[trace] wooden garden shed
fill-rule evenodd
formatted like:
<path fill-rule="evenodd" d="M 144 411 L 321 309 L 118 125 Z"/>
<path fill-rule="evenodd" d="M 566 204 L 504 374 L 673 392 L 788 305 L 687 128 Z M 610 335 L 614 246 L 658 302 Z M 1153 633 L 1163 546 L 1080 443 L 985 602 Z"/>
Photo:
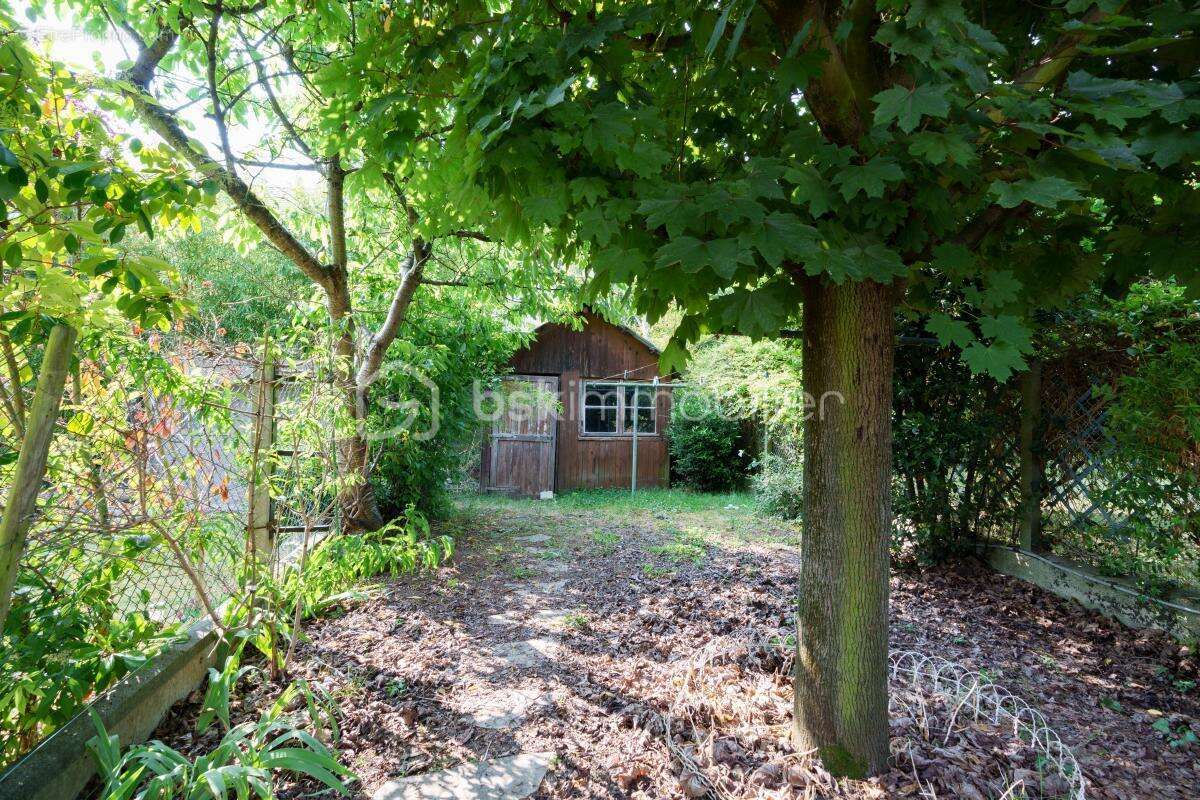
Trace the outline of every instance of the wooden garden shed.
<path fill-rule="evenodd" d="M 666 431 L 670 416 L 671 396 L 668 378 L 659 372 L 659 351 L 653 344 L 626 327 L 613 324 L 587 309 L 581 331 L 553 322 L 537 328 L 533 341 L 510 359 L 511 374 L 503 379 L 489 435 L 484 436 L 480 481 L 483 490 L 535 497 L 583 488 L 619 487 L 626 488 L 667 486 L 670 478 Z"/>

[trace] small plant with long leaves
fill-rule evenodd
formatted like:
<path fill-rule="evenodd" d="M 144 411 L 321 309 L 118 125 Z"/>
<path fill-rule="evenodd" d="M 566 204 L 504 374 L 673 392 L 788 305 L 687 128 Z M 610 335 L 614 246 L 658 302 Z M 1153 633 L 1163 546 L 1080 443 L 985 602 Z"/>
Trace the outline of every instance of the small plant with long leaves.
<path fill-rule="evenodd" d="M 122 752 L 118 736 L 109 733 L 94 710 L 91 717 L 99 734 L 87 743 L 96 757 L 104 784 L 100 800 L 223 800 L 255 797 L 265 800 L 275 798 L 275 781 L 279 772 L 312 779 L 341 795 L 349 794 L 346 781 L 354 776 L 306 726 L 318 731 L 328 726 L 336 739 L 336 724 L 328 704 L 303 681 L 292 682 L 258 719 L 231 725 L 230 701 L 236 682 L 256 668 L 240 665 L 236 654 L 228 658 L 221 670 L 210 670 L 210 681 L 196 729 L 203 734 L 219 721 L 226 732 L 213 749 L 193 759 L 158 740 L 135 745 Z M 287 712 L 302 699 L 303 711 Z"/>

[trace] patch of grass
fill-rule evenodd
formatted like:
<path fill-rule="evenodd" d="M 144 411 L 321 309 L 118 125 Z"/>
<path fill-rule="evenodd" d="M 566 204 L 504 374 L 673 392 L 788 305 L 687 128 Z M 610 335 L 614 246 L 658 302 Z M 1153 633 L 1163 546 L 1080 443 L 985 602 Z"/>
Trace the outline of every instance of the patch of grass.
<path fill-rule="evenodd" d="M 649 551 L 654 554 L 664 556 L 676 564 L 688 561 L 697 566 L 702 565 L 707 557 L 707 540 L 700 528 L 690 527 L 683 530 L 676 529 L 672 530 L 673 541 L 664 545 L 650 546 Z"/>
<path fill-rule="evenodd" d="M 510 565 L 509 572 L 512 577 L 519 580 L 524 580 L 534 576 L 535 572 L 531 569 L 522 565 Z"/>
<path fill-rule="evenodd" d="M 644 563 L 642 566 L 642 571 L 645 577 L 656 579 L 670 576 L 674 574 L 673 570 L 650 563 Z"/>
<path fill-rule="evenodd" d="M 600 509 L 613 511 L 632 510 L 690 513 L 741 511 L 747 514 L 753 513 L 753 497 L 748 493 L 703 493 L 680 489 L 647 489 L 632 493 L 624 489 L 592 489 L 567 493 L 556 498 L 553 502 L 555 506 L 564 510 L 591 510 Z"/>
<path fill-rule="evenodd" d="M 648 550 L 652 553 L 663 556 L 676 564 L 688 561 L 698 566 L 704 562 L 707 552 L 704 548 L 680 541 L 674 541 L 664 545 L 651 546 Z"/>
<path fill-rule="evenodd" d="M 567 615 L 564 619 L 564 624 L 568 627 L 580 630 L 587 629 L 590 625 L 590 618 L 584 613 L 575 612 Z"/>
<path fill-rule="evenodd" d="M 536 557 L 542 560 L 553 560 L 561 558 L 563 554 L 562 551 L 555 549 L 547 549 L 536 552 Z"/>
<path fill-rule="evenodd" d="M 593 542 L 602 555 L 610 555 L 615 552 L 617 545 L 621 539 L 620 535 L 614 532 L 598 530 L 593 530 L 590 537 Z"/>
<path fill-rule="evenodd" d="M 795 649 L 796 645 L 796 638 L 795 634 L 786 634 L 788 635 L 772 637 L 769 642 L 771 646 L 789 650 Z"/>

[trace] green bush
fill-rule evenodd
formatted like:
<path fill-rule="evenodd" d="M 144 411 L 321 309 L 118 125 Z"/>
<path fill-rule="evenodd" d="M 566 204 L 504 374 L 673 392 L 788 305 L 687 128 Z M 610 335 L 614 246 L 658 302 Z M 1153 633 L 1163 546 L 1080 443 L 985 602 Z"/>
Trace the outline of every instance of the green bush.
<path fill-rule="evenodd" d="M 439 303 L 427 302 L 422 310 L 413 306 L 404 337 L 393 344 L 388 354 L 388 366 L 372 389 L 371 427 L 377 432 L 378 459 L 371 478 L 383 518 L 399 517 L 410 503 L 430 517 L 441 516 L 446 511 L 449 485 L 458 477 L 465 461 L 479 446 L 480 423 L 474 409 L 474 387 L 476 379 L 485 384 L 497 374 L 517 344 L 517 338 L 497 320 L 470 307 L 455 307 L 454 301 L 439 299 Z M 436 432 L 431 439 L 418 435 L 433 429 L 431 392 L 422 379 L 429 379 L 438 389 Z"/>
<path fill-rule="evenodd" d="M 179 270 L 183 293 L 196 307 L 196 312 L 183 320 L 184 333 L 202 337 L 213 335 L 230 342 L 261 342 L 264 334 L 289 319 L 294 304 L 312 293 L 312 282 L 274 248 L 259 246 L 244 255 L 222 239 L 220 224 L 206 221 L 203 230 L 185 235 L 137 241 L 137 248 L 163 259 Z"/>
<path fill-rule="evenodd" d="M 773 453 L 761 461 L 759 471 L 754 477 L 753 485 L 759 511 L 766 514 L 787 519 L 801 519 L 803 511 L 803 473 L 802 454 L 798 451 L 784 455 Z"/>
<path fill-rule="evenodd" d="M 716 405 L 698 394 L 682 395 L 677 400 L 670 428 L 669 445 L 674 479 L 682 485 L 702 491 L 727 491 L 739 487 L 745 483 L 750 462 L 746 438 L 741 421 L 724 415 Z"/>
<path fill-rule="evenodd" d="M 13 604 L 0 635 L 0 769 L 9 764 L 77 714 L 89 699 L 143 664 L 179 638 L 177 627 L 159 625 L 139 613 L 121 614 L 116 606 L 121 584 L 135 569 L 136 546 L 130 542 L 126 551 L 115 548 L 103 558 L 73 547 L 39 549 L 25 558 L 13 596 Z"/>

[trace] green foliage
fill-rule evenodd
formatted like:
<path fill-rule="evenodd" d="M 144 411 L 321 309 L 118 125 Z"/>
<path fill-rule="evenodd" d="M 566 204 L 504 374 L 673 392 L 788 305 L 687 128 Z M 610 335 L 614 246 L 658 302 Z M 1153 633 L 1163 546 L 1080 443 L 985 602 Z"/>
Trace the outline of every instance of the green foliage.
<path fill-rule="evenodd" d="M 395 519 L 379 531 L 359 535 L 334 537 L 326 541 L 312 553 L 302 572 L 295 573 L 285 586 L 289 607 L 294 599 L 300 602 L 303 616 L 310 616 L 342 600 L 349 589 L 361 589 L 365 580 L 385 575 L 398 575 L 438 566 L 453 554 L 453 540 L 443 535 L 433 536 L 426 518 L 410 506 L 405 517 Z"/>
<path fill-rule="evenodd" d="M 793 13 L 786 4 L 615 3 L 585 15 L 520 1 L 482 40 L 448 146 L 449 172 L 470 179 L 457 208 L 477 206 L 500 237 L 531 242 L 590 264 L 597 293 L 619 282 L 633 284 L 639 309 L 654 321 L 674 305 L 685 312 L 665 359 L 677 366 L 706 332 L 732 330 L 767 337 L 794 320 L 804 279 L 906 281 L 909 307 L 929 314 L 934 291 L 954 287 L 964 301 L 934 327 L 971 370 L 1006 380 L 1031 351 L 1029 310 L 1062 302 L 1098 277 L 1123 285 L 1147 273 L 1200 283 L 1194 260 L 1200 192 L 1190 178 L 1200 145 L 1192 47 L 1198 12 L 1167 4 L 1115 11 L 1103 3 L 1089 18 L 1084 4 L 971 6 L 926 3 L 831 7 L 823 14 Z M 1062 36 L 1076 37 L 1069 56 L 1053 55 Z"/>
<path fill-rule="evenodd" d="M 1115 401 L 1109 412 L 1108 429 L 1117 439 L 1120 456 L 1142 480 L 1141 492 L 1151 494 L 1144 501 L 1154 502 L 1154 485 L 1173 485 L 1190 503 L 1190 508 L 1179 507 L 1174 511 L 1193 517 L 1189 520 L 1179 520 L 1193 532 L 1200 534 L 1200 454 L 1200 342 L 1176 342 L 1167 345 L 1165 350 L 1144 357 L 1133 373 L 1121 377 L 1113 394 Z"/>
<path fill-rule="evenodd" d="M 798 340 L 770 340 L 754 341 L 740 336 L 711 336 L 699 342 L 684 374 L 684 380 L 689 386 L 698 388 L 719 399 L 722 409 L 750 423 L 769 421 L 773 434 L 796 439 L 802 426 L 805 408 L 801 376 L 801 348 Z"/>
<path fill-rule="evenodd" d="M 724 492 L 740 487 L 745 481 L 751 459 L 742 423 L 737 417 L 727 414 L 712 395 L 701 392 L 681 392 L 676 395 L 671 421 L 669 444 L 672 471 L 679 484 L 698 490 Z"/>
<path fill-rule="evenodd" d="M 803 513 L 803 495 L 804 485 L 801 453 L 785 444 L 787 455 L 773 453 L 765 455 L 753 480 L 753 486 L 758 508 L 762 513 L 790 520 L 801 518 Z"/>
<path fill-rule="evenodd" d="M 0 765 L 8 764 L 74 716 L 90 698 L 140 666 L 179 637 L 176 628 L 152 622 L 140 613 L 119 613 L 114 602 L 120 582 L 132 572 L 131 563 L 116 549 L 107 558 L 99 561 L 81 549 L 70 547 L 38 550 L 30 554 L 23 565 L 14 594 L 14 602 L 0 638 Z M 136 545 L 130 540 L 126 547 L 136 550 Z"/>
<path fill-rule="evenodd" d="M 985 376 L 973 375 L 970 370 L 939 347 L 918 343 L 921 329 L 915 325 L 904 330 L 915 342 L 897 348 L 893 406 L 893 553 L 898 560 L 931 563 L 965 551 L 975 539 L 1014 528 L 1017 514 L 1015 476 L 1017 454 L 1012 446 L 1018 429 L 1019 411 L 1012 390 Z"/>
<path fill-rule="evenodd" d="M 161 260 L 131 251 L 126 233 L 140 232 L 152 237 L 158 227 L 192 224 L 205 198 L 199 186 L 171 169 L 159 166 L 151 150 L 126 159 L 127 137 L 114 137 L 87 101 L 89 89 L 61 66 L 37 54 L 30 48 L 6 9 L 0 9 L 0 199 L 4 206 L 5 225 L 0 240 L 4 279 L 0 291 L 0 330 L 18 345 L 35 344 L 56 320 L 65 321 L 80 330 L 121 326 L 131 320 L 145 327 L 170 328 L 171 318 L 184 308 L 170 290 L 170 266 Z"/>
<path fill-rule="evenodd" d="M 1181 749 L 1190 747 L 1200 741 L 1196 734 L 1186 722 L 1173 726 L 1170 720 L 1166 717 L 1161 717 L 1151 724 L 1151 728 L 1160 734 L 1171 749 Z"/>
<path fill-rule="evenodd" d="M 98 715 L 91 711 L 97 735 L 87 743 L 96 758 L 104 784 L 100 796 L 104 800 L 241 800 L 254 796 L 266 800 L 274 796 L 275 773 L 282 772 L 314 780 L 340 795 L 350 794 L 344 780 L 353 774 L 339 764 L 333 752 L 317 738 L 326 720 L 316 711 L 325 707 L 304 681 L 292 682 L 257 719 L 230 727 L 229 688 L 247 669 L 238 667 L 236 656 L 229 658 L 221 671 L 212 673 L 223 680 L 224 691 L 214 693 L 211 686 L 205 701 L 215 703 L 197 724 L 198 733 L 205 733 L 218 718 L 226 728 L 223 736 L 212 749 L 192 759 L 158 740 L 122 749 L 117 735 L 108 733 Z M 288 712 L 298 701 L 302 709 L 298 712 Z"/>
<path fill-rule="evenodd" d="M 1184 288 L 1170 281 L 1141 281 L 1114 298 L 1092 293 L 1067 309 L 1047 327 L 1048 351 L 1062 350 L 1062 363 L 1080 376 L 1070 391 L 1081 393 L 1091 388 L 1094 406 L 1106 412 L 1100 423 L 1116 443 L 1112 448 L 1098 448 L 1095 480 L 1089 482 L 1089 492 L 1108 511 L 1111 524 L 1080 526 L 1052 517 L 1049 530 L 1055 546 L 1111 575 L 1134 578 L 1149 594 L 1164 595 L 1179 585 L 1196 585 L 1200 561 L 1200 420 L 1200 301 L 1187 298 Z"/>
<path fill-rule="evenodd" d="M 195 311 L 184 320 L 184 331 L 191 335 L 213 334 L 232 342 L 260 343 L 267 332 L 276 330 L 290 320 L 292 309 L 298 300 L 309 297 L 312 284 L 273 248 L 257 246 L 242 254 L 216 232 L 217 220 L 206 216 L 203 229 L 186 236 L 161 236 L 154 240 L 139 243 L 139 247 L 152 252 L 179 272 L 181 292 L 191 303 Z"/>
<path fill-rule="evenodd" d="M 488 310 L 488 304 L 451 294 L 429 297 L 419 308 L 415 307 L 404 337 L 392 346 L 382 374 L 371 389 L 375 403 L 369 423 L 377 433 L 378 459 L 371 479 L 384 517 L 397 516 L 412 502 L 426 514 L 437 517 L 447 511 L 447 489 L 457 477 L 466 453 L 478 451 L 481 426 L 474 406 L 476 386 L 486 387 L 501 370 L 520 339 Z M 427 381 L 436 387 L 436 431 L 434 425 L 432 394 Z"/>
<path fill-rule="evenodd" d="M 699 342 L 684 374 L 689 387 L 702 387 L 704 391 L 719 398 L 722 410 L 741 420 L 746 451 L 754 454 L 746 470 L 754 471 L 753 488 L 759 508 L 765 513 L 787 519 L 799 518 L 801 512 L 803 483 L 801 443 L 804 419 L 811 409 L 807 406 L 801 380 L 801 346 L 797 340 L 772 340 L 752 341 L 745 337 L 713 336 Z"/>
<path fill-rule="evenodd" d="M 238 635 L 265 656 L 273 675 L 282 675 L 286 669 L 290 645 L 300 633 L 296 624 L 349 600 L 365 597 L 369 590 L 368 580 L 379 576 L 404 574 L 438 566 L 452 555 L 454 543 L 449 536 L 433 534 L 425 517 L 410 505 L 403 514 L 377 531 L 351 535 L 337 535 L 322 541 L 296 565 L 277 576 L 260 564 L 249 564 L 239 579 L 239 586 L 225 621 Z"/>

